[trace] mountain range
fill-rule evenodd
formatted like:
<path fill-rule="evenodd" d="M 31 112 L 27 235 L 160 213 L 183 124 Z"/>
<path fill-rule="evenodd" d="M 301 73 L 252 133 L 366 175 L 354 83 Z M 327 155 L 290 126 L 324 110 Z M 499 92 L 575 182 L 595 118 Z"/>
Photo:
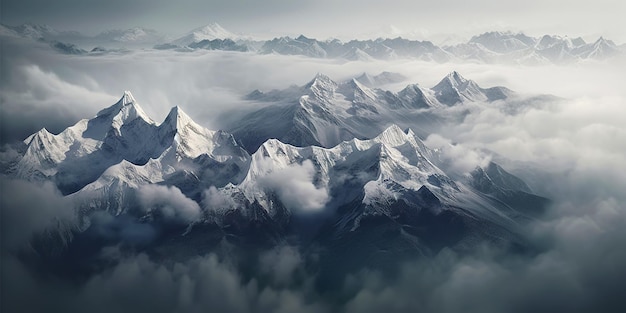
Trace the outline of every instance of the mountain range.
<path fill-rule="evenodd" d="M 319 40 L 301 35 L 297 37 L 280 37 L 269 40 L 258 40 L 248 36 L 232 33 L 215 22 L 205 26 L 194 29 L 176 39 L 172 39 L 153 30 L 138 27 L 125 30 L 114 30 L 106 31 L 94 36 L 86 36 L 76 32 L 58 31 L 46 25 L 26 24 L 18 26 L 0 25 L 0 34 L 43 40 L 49 42 L 60 52 L 71 54 L 89 54 L 80 46 L 95 46 L 92 52 L 101 53 L 111 49 L 102 47 L 111 46 L 116 49 L 137 47 L 163 50 L 192 51 L 196 49 L 248 52 L 264 54 L 297 55 L 315 58 L 328 58 L 352 61 L 387 60 L 392 59 L 417 59 L 437 62 L 460 61 L 525 64 L 529 65 L 570 63 L 588 59 L 602 60 L 624 54 L 624 47 L 602 37 L 593 42 L 586 43 L 581 37 L 571 38 L 566 36 L 548 35 L 533 38 L 522 33 L 502 32 L 488 32 L 473 37 L 465 43 L 439 46 L 429 41 L 411 40 L 399 37 L 343 41 L 337 39 Z"/>
<path fill-rule="evenodd" d="M 172 44 L 180 46 L 186 46 L 206 40 L 225 39 L 237 40 L 243 38 L 243 36 L 237 35 L 225 29 L 220 25 L 216 23 L 212 23 L 207 25 L 194 29 L 189 32 L 181 37 L 171 42 Z"/>
<path fill-rule="evenodd" d="M 112 46 L 118 48 L 123 46 L 132 47 L 147 45 L 153 45 L 160 42 L 168 41 L 168 37 L 160 33 L 155 30 L 141 27 L 136 27 L 128 29 L 115 29 L 104 31 L 92 36 L 85 35 L 76 31 L 60 31 L 46 25 L 26 23 L 21 25 L 15 26 L 0 24 L 0 34 L 7 36 L 23 37 L 55 43 L 60 42 L 68 45 L 89 46 Z"/>
<path fill-rule="evenodd" d="M 320 73 L 312 80 L 303 86 L 293 86 L 284 90 L 273 90 L 266 93 L 256 90 L 247 95 L 246 99 L 267 104 L 259 109 L 239 118 L 233 126 L 225 125 L 226 129 L 237 137 L 246 149 L 253 151 L 269 138 L 277 138 L 283 142 L 298 146 L 315 145 L 329 148 L 352 138 L 373 138 L 392 124 L 397 124 L 403 128 L 412 127 L 419 135 L 426 136 L 432 132 L 432 128 L 443 122 L 443 117 L 433 113 L 465 102 L 489 102 L 506 99 L 515 93 L 504 87 L 481 88 L 476 82 L 464 78 L 457 72 L 451 72 L 432 88 L 425 88 L 417 84 L 410 84 L 397 93 L 377 88 L 379 84 L 404 80 L 396 74 L 386 72 L 376 76 L 365 74 L 339 83 Z"/>
<path fill-rule="evenodd" d="M 395 94 L 364 85 L 398 78 L 389 72 L 374 77 L 366 75 L 338 84 L 320 73 L 305 86 L 264 93 L 256 91 L 247 96 L 255 101 L 277 101 L 283 103 L 268 106 L 243 118 L 231 132 L 210 130 L 198 124 L 179 107 L 173 107 L 163 122 L 157 124 L 147 115 L 128 91 L 117 103 L 100 111 L 94 118 L 82 120 L 56 135 L 42 129 L 19 144 L 20 155 L 4 174 L 24 180 L 53 183 L 74 206 L 80 217 L 59 249 L 70 251 L 98 232 L 99 215 L 105 214 L 115 220 L 131 220 L 138 225 L 157 225 L 159 240 L 141 247 L 161 257 L 193 255 L 227 242 L 239 246 L 272 245 L 292 241 L 308 247 L 322 247 L 329 275 L 340 266 L 384 264 L 405 256 L 431 255 L 444 248 L 468 250 L 485 241 L 515 250 L 528 248 L 521 229 L 527 221 L 540 215 L 550 201 L 533 193 L 527 184 L 495 163 L 487 161 L 466 174 L 449 167 L 440 149 L 430 149 L 412 129 L 398 126 L 424 111 L 445 110 L 475 102 L 504 100 L 513 92 L 503 87 L 482 88 L 453 71 L 432 89 L 425 89 L 414 84 Z M 437 116 L 421 115 L 422 120 Z"/>

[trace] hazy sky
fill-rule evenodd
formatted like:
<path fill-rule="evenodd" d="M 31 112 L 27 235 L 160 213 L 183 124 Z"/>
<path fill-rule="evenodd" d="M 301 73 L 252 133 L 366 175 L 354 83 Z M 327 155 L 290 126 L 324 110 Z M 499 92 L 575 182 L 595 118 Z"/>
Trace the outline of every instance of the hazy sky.
<path fill-rule="evenodd" d="M 217 22 L 231 31 L 256 34 L 293 34 L 302 33 L 320 38 L 331 37 L 349 37 L 389 29 L 391 25 L 418 38 L 441 37 L 442 33 L 466 36 L 489 30 L 504 30 L 523 31 L 534 36 L 547 33 L 580 36 L 590 39 L 603 35 L 620 43 L 626 42 L 626 20 L 622 17 L 626 9 L 626 2 L 621 0 L 576 1 L 562 0 L 546 0 L 512 1 L 483 0 L 469 1 L 449 0 L 429 1 L 413 0 L 377 1 L 372 0 L 314 1 L 270 0 L 261 1 L 253 0 L 223 1 L 183 0 L 179 1 L 159 0 L 137 0 L 133 1 L 113 0 L 106 1 L 86 0 L 2 0 L 1 5 L 1 22 L 12 25 L 25 22 L 44 23 L 63 30 L 78 30 L 89 33 L 96 33 L 103 30 L 140 26 L 152 28 L 174 36 L 211 22 Z"/>

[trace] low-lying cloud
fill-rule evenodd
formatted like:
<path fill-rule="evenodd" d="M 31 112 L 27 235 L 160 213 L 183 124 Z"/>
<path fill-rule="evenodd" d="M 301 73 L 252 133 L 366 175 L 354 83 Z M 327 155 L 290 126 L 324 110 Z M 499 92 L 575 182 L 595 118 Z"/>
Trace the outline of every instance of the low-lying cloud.
<path fill-rule="evenodd" d="M 309 301 L 298 291 L 272 286 L 264 286 L 254 279 L 246 281 L 236 268 L 212 254 L 195 257 L 187 261 L 168 265 L 152 261 L 148 256 L 141 254 L 131 258 L 125 259 L 113 268 L 92 277 L 78 286 L 67 283 L 58 283 L 42 280 L 32 275 L 13 259 L 8 263 L 3 263 L 2 277 L 16 283 L 9 288 L 3 288 L 3 312 L 45 311 L 60 312 L 75 312 L 87 310 L 93 312 L 130 311 L 149 312 L 204 312 L 208 310 L 218 312 L 325 312 L 324 308 L 321 304 Z M 33 300 L 33 290 L 36 294 Z"/>
<path fill-rule="evenodd" d="M 96 238 L 106 240 L 114 245 L 120 243 L 132 245 L 145 245 L 149 244 L 157 237 L 158 233 L 154 226 L 148 223 L 141 223 L 134 218 L 129 216 L 114 216 L 106 212 L 96 211 L 89 215 L 89 227 L 87 231 Z M 102 247 L 103 254 L 109 247 Z"/>
<path fill-rule="evenodd" d="M 275 192 L 283 204 L 289 209 L 296 213 L 314 212 L 323 209 L 325 205 L 329 200 L 328 190 L 324 187 L 318 188 L 313 182 L 315 172 L 315 168 L 311 160 L 306 160 L 299 164 L 294 164 L 289 167 L 271 172 L 259 178 L 258 182 L 267 189 Z"/>
<path fill-rule="evenodd" d="M 534 190 L 555 200 L 544 219 L 532 222 L 525 231 L 538 250 L 529 255 L 511 255 L 488 246 L 464 256 L 445 250 L 433 258 L 402 263 L 399 275 L 392 276 L 374 269 L 359 270 L 346 278 L 333 299 L 312 284 L 318 274 L 315 263 L 295 247 L 280 247 L 259 254 L 254 275 L 245 275 L 234 260 L 225 260 L 212 253 L 181 260 L 162 262 L 143 254 L 120 257 L 104 272 L 95 273 L 79 283 L 41 277 L 16 256 L 15 249 L 26 246 L 32 237 L 64 221 L 70 225 L 76 221 L 73 208 L 53 186 L 1 179 L 2 243 L 2 311 L 110 311 L 199 312 L 210 310 L 225 312 L 407 312 L 622 312 L 626 310 L 621 294 L 626 288 L 626 251 L 620 248 L 626 246 L 626 175 L 626 120 L 621 61 L 614 64 L 591 63 L 570 67 L 513 67 L 479 64 L 434 64 L 418 61 L 342 62 L 295 57 L 202 51 L 190 54 L 146 50 L 123 55 L 70 57 L 51 53 L 45 45 L 18 42 L 4 41 L 0 83 L 3 142 L 21 139 L 44 126 L 58 131 L 80 118 L 87 118 L 116 101 L 123 90 L 130 89 L 147 112 L 158 122 L 171 106 L 179 104 L 199 123 L 213 129 L 220 124 L 214 118 L 232 108 L 245 108 L 259 104 L 242 103 L 239 97 L 254 89 L 284 88 L 292 84 L 303 84 L 320 71 L 338 80 L 366 72 L 396 71 L 408 77 L 408 82 L 431 86 L 452 69 L 484 86 L 503 85 L 522 93 L 552 93 L 565 99 L 530 106 L 511 113 L 502 103 L 466 105 L 467 114 L 461 121 L 447 125 L 426 140 L 429 145 L 448 148 L 447 158 L 462 172 L 490 158 L 484 151 L 494 151 L 493 159 L 529 182 Z M 308 212 L 319 210 L 329 200 L 327 190 L 315 187 L 313 164 L 309 160 L 282 171 L 273 172 L 260 181 L 274 190 L 287 207 Z M 139 189 L 138 196 L 145 211 L 155 210 L 172 219 L 189 222 L 199 218 L 202 208 L 173 187 L 152 186 Z M 110 236 L 149 241 L 152 237 L 137 236 L 110 216 L 91 217 Z M 202 206 L 233 205 L 210 188 L 204 195 Z"/>
<path fill-rule="evenodd" d="M 176 186 L 148 185 L 143 185 L 137 191 L 137 195 L 141 209 L 146 213 L 158 212 L 166 219 L 184 223 L 192 222 L 200 218 L 202 213 L 198 203 L 188 198 Z"/>
<path fill-rule="evenodd" d="M 615 197 L 622 200 L 626 199 L 621 191 L 626 185 L 626 177 L 620 173 L 626 168 L 626 157 L 623 153 L 626 148 L 626 118 L 623 108 L 624 99 L 615 97 L 565 99 L 550 103 L 546 106 L 530 108 L 511 115 L 497 103 L 468 106 L 469 113 L 461 123 L 452 124 L 440 130 L 442 135 L 468 147 L 488 150 L 496 153 L 498 161 L 506 163 L 507 167 L 537 186 L 535 188 L 560 201 L 574 201 L 582 204 L 589 200 Z M 533 168 L 545 172 L 542 174 L 533 173 Z"/>
<path fill-rule="evenodd" d="M 52 183 L 45 183 L 41 184 L 0 177 L 0 190 L 3 194 L 0 198 L 1 227 L 2 231 L 1 241 L 3 249 L 20 249 L 28 246 L 34 236 L 49 231 L 55 231 L 59 229 L 63 231 L 71 230 L 77 221 L 77 215 L 71 202 L 62 195 Z"/>
<path fill-rule="evenodd" d="M 235 207 L 236 205 L 235 201 L 230 196 L 223 193 L 215 187 L 211 185 L 211 187 L 203 192 L 202 203 L 203 208 L 207 211 L 220 210 L 225 210 L 230 209 Z"/>
<path fill-rule="evenodd" d="M 445 138 L 438 134 L 430 134 L 424 142 L 429 148 L 438 150 L 441 160 L 441 165 L 451 170 L 450 173 L 466 174 L 478 167 L 484 167 L 488 165 L 492 158 L 487 154 L 474 149 L 468 148 L 460 144 L 453 144 L 449 139 Z"/>

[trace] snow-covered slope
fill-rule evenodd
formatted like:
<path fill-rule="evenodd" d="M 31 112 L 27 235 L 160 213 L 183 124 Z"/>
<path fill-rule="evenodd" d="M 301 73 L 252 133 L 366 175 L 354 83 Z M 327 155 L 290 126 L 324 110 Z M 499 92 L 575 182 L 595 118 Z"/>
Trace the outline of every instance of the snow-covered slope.
<path fill-rule="evenodd" d="M 486 239 L 498 242 L 519 241 L 519 223 L 542 210 L 545 205 L 544 199 L 530 194 L 527 186 L 517 178 L 507 173 L 495 164 L 485 169 L 477 168 L 476 172 L 488 173 L 490 178 L 481 181 L 484 190 L 507 190 L 503 193 L 484 192 L 473 185 L 476 180 L 449 175 L 437 165 L 438 151 L 429 149 L 411 130 L 404 131 L 394 124 L 370 140 L 351 139 L 331 148 L 313 147 L 296 147 L 272 138 L 262 144 L 254 154 L 246 178 L 238 185 L 228 185 L 214 192 L 213 197 L 231 200 L 212 208 L 219 224 L 229 225 L 228 216 L 237 215 L 249 219 L 269 220 L 286 226 L 299 216 L 319 215 L 326 216 L 331 221 L 320 234 L 322 241 L 329 240 L 331 246 L 344 241 L 355 247 L 361 245 L 369 232 L 401 226 L 414 230 L 448 227 L 453 245 L 470 246 L 473 240 Z M 421 239 L 419 233 L 399 232 L 386 240 L 403 245 L 409 242 L 422 242 L 411 249 L 435 249 L 448 239 L 434 238 Z M 265 214 L 257 214 L 260 207 Z"/>
<path fill-rule="evenodd" d="M 355 61 L 369 61 L 374 59 L 370 56 L 370 55 L 358 48 L 354 47 L 352 47 L 349 51 L 342 55 L 341 58 L 348 60 Z"/>
<path fill-rule="evenodd" d="M 381 38 L 374 40 L 354 40 L 343 42 L 336 39 L 324 41 L 306 37 L 302 35 L 296 38 L 286 37 L 277 38 L 264 42 L 258 52 L 266 54 L 270 53 L 290 55 L 300 55 L 318 58 L 337 58 L 355 61 L 365 61 L 375 59 L 386 59 L 409 58 L 437 62 L 446 62 L 452 60 L 466 60 L 491 63 L 538 64 L 561 63 L 573 62 L 586 59 L 605 59 L 620 54 L 619 48 L 612 42 L 601 38 L 596 43 L 588 44 L 581 38 L 570 38 L 566 36 L 559 36 L 547 35 L 540 37 L 531 37 L 522 33 L 502 32 L 488 32 L 471 38 L 468 42 L 449 46 L 440 47 L 428 41 L 420 41 L 401 38 Z"/>
<path fill-rule="evenodd" d="M 325 148 L 313 146 L 303 147 L 297 147 L 283 143 L 276 139 L 271 139 L 262 144 L 252 156 L 252 160 L 248 174 L 241 184 L 237 188 L 242 191 L 250 202 L 258 201 L 268 212 L 274 214 L 272 204 L 266 199 L 259 179 L 271 173 L 297 165 L 309 160 L 315 169 L 311 182 L 315 182 L 316 188 L 327 190 L 337 195 L 330 201 L 336 206 L 352 200 L 346 182 L 352 180 L 360 190 L 359 194 L 366 193 L 363 201 L 368 202 L 389 195 L 388 193 L 379 193 L 365 185 L 369 182 L 381 182 L 389 179 L 403 184 L 408 188 L 419 188 L 427 179 L 429 175 L 444 175 L 425 157 L 432 154 L 412 131 L 403 132 L 397 125 L 393 125 L 371 140 L 364 140 L 354 139 L 343 142 L 333 148 Z"/>
<path fill-rule="evenodd" d="M 271 53 L 291 55 L 301 55 L 318 58 L 338 58 L 363 61 L 374 59 L 394 59 L 400 57 L 417 58 L 432 61 L 442 62 L 450 59 L 450 54 L 428 41 L 421 41 L 409 40 L 401 38 L 389 39 L 363 40 L 352 40 L 348 42 L 343 42 L 335 39 L 323 41 L 301 35 L 296 38 L 286 37 L 276 38 L 265 42 L 261 48 L 260 53 L 268 54 Z"/>
<path fill-rule="evenodd" d="M 485 89 L 453 72 L 446 76 L 438 85 L 431 89 L 424 88 L 416 84 L 409 85 L 398 93 L 368 87 L 367 85 L 377 85 L 378 78 L 385 80 L 385 76 L 394 76 L 389 73 L 375 78 L 365 75 L 339 83 L 322 74 L 318 74 L 312 81 L 301 87 L 294 87 L 281 91 L 273 91 L 266 93 L 256 91 L 247 96 L 250 100 L 277 103 L 274 105 L 266 106 L 245 116 L 234 125 L 224 127 L 239 138 L 247 150 L 253 152 L 267 139 L 276 138 L 284 142 L 298 146 L 318 145 L 325 147 L 331 147 L 351 138 L 372 138 L 393 124 L 416 129 L 421 136 L 426 134 L 426 129 L 440 122 L 439 118 L 430 111 L 446 106 L 451 106 L 461 102 L 490 101 L 505 99 L 513 92 L 503 87 L 496 87 Z"/>
<path fill-rule="evenodd" d="M 382 86 L 389 84 L 398 83 L 405 81 L 408 78 L 399 73 L 387 72 L 383 72 L 377 75 L 373 76 L 369 74 L 364 72 L 363 74 L 355 79 L 366 86 L 370 88 L 374 88 Z"/>
<path fill-rule="evenodd" d="M 164 41 L 166 37 L 155 30 L 139 27 L 129 28 L 131 29 L 117 30 L 111 30 L 105 31 L 95 36 L 93 39 L 101 43 L 108 43 L 113 42 L 127 44 L 149 44 L 153 45 Z"/>
<path fill-rule="evenodd" d="M 107 167 L 125 159 L 129 160 L 135 163 L 144 163 L 156 154 L 160 148 L 149 144 L 143 136 L 156 132 L 157 126 L 143 111 L 138 105 L 130 93 L 126 92 L 122 98 L 114 105 L 101 111 L 92 120 L 82 120 L 57 135 L 52 135 L 44 129 L 24 140 L 28 147 L 23 159 L 18 163 L 17 172 L 20 177 L 30 179 L 38 177 L 55 180 L 60 189 L 65 193 L 71 193 L 97 178 Z"/>
<path fill-rule="evenodd" d="M 217 23 L 210 23 L 210 24 L 194 29 L 189 32 L 183 36 L 179 38 L 172 41 L 172 45 L 173 44 L 180 46 L 185 46 L 205 40 L 224 39 L 238 39 L 239 36 L 225 29 Z"/>
<path fill-rule="evenodd" d="M 571 38 L 566 36 L 546 35 L 539 37 L 530 37 L 521 33 L 503 32 L 487 32 L 472 38 L 469 42 L 444 48 L 449 52 L 459 58 L 476 60 L 488 62 L 530 64 L 568 63 L 588 59 L 602 60 L 620 54 L 619 50 L 613 42 L 600 38 L 596 42 L 587 44 L 581 37 Z"/>
<path fill-rule="evenodd" d="M 0 36 L 23 37 L 55 43 L 61 43 L 68 47 L 56 47 L 59 52 L 75 54 L 86 54 L 78 48 L 87 46 L 124 48 L 133 47 L 152 47 L 159 50 L 191 51 L 198 49 L 232 51 L 252 51 L 264 54 L 297 55 L 318 58 L 329 58 L 347 61 L 363 61 L 401 59 L 416 59 L 432 62 L 465 61 L 495 63 L 507 63 L 531 65 L 546 64 L 566 64 L 588 59 L 602 60 L 622 55 L 623 50 L 614 43 L 601 37 L 593 43 L 586 43 L 581 37 L 571 38 L 566 36 L 548 35 L 533 37 L 520 33 L 491 31 L 475 36 L 466 42 L 447 46 L 438 46 L 429 41 L 412 40 L 401 37 L 343 41 L 336 39 L 320 40 L 302 35 L 295 37 L 279 37 L 269 40 L 256 40 L 248 36 L 232 33 L 215 22 L 195 29 L 172 41 L 165 36 L 153 30 L 137 27 L 124 30 L 113 30 L 105 31 L 95 36 L 87 36 L 71 31 L 58 31 L 48 25 L 27 24 L 17 26 L 0 25 Z M 100 53 L 109 49 L 99 48 Z M 75 49 L 67 49 L 75 45 Z"/>
<path fill-rule="evenodd" d="M 197 124 L 178 107 L 173 108 L 163 123 L 158 125 L 146 115 L 129 92 L 125 92 L 124 96 L 114 105 L 101 111 L 91 120 L 82 120 L 57 135 L 53 135 L 44 129 L 31 136 L 24 141 L 27 146 L 24 156 L 17 164 L 16 173 L 20 178 L 53 180 L 64 194 L 73 193 L 92 183 L 100 184 L 98 180 L 112 171 L 129 180 L 138 180 L 133 183 L 154 183 L 165 178 L 164 174 L 171 174 L 185 163 L 206 162 L 204 158 L 211 160 L 224 167 L 233 166 L 244 172 L 249 158 L 247 153 L 236 144 L 232 135 L 219 131 L 211 131 Z M 152 173 L 135 177 L 129 171 L 139 171 L 155 168 L 163 173 Z M 230 177 L 224 183 L 218 179 L 221 175 L 215 175 L 214 184 L 225 183 L 237 178 L 237 173 L 229 173 Z M 116 165 L 119 169 L 110 169 Z"/>
<path fill-rule="evenodd" d="M 397 95 L 387 95 L 398 107 L 384 109 L 379 102 L 385 92 L 367 87 L 354 78 L 339 84 L 321 74 L 304 86 L 272 94 L 255 93 L 257 99 L 303 93 L 287 126 L 293 135 L 310 136 L 302 139 L 326 142 L 340 138 L 340 131 L 355 131 L 347 139 L 327 148 L 309 144 L 299 147 L 274 139 L 264 140 L 251 156 L 236 142 L 246 140 L 222 131 L 211 131 L 196 123 L 178 107 L 173 108 L 161 124 L 157 124 L 147 116 L 128 91 L 115 105 L 100 111 L 93 119 L 83 120 L 55 136 L 44 129 L 25 139 L 26 150 L 16 166 L 15 176 L 29 180 L 54 181 L 85 217 L 99 211 L 149 222 L 161 214 L 178 217 L 177 225 L 199 227 L 204 230 L 188 236 L 204 235 L 208 231 L 256 240 L 284 240 L 284 235 L 300 235 L 326 245 L 334 255 L 341 256 L 348 251 L 341 247 L 351 246 L 356 255 L 376 253 L 378 247 L 385 247 L 394 253 L 435 251 L 445 246 L 467 248 L 482 240 L 500 243 L 520 243 L 519 224 L 542 211 L 547 201 L 533 194 L 526 184 L 494 163 L 464 175 L 448 171 L 438 150 L 429 149 L 411 129 L 404 130 L 393 123 L 368 139 L 359 139 L 380 116 L 399 108 L 406 110 L 424 110 L 423 106 L 436 106 L 445 109 L 430 92 L 412 84 Z M 448 79 L 468 85 L 468 81 L 453 73 Z M 75 228 L 81 232 L 91 226 L 88 221 Z M 430 102 L 414 102 L 416 96 Z M 355 120 L 346 119 L 346 115 L 359 117 Z"/>
<path fill-rule="evenodd" d="M 264 43 L 259 52 L 263 54 L 271 54 L 296 55 L 301 55 L 318 58 L 325 58 L 329 56 L 328 52 L 322 46 L 317 40 L 308 38 L 301 34 L 298 38 L 282 37 L 273 39 Z"/>
<path fill-rule="evenodd" d="M 525 49 L 536 44 L 536 39 L 525 35 L 521 33 L 503 32 L 488 32 L 477 36 L 472 37 L 469 42 L 479 44 L 492 51 L 499 53 L 505 53 Z"/>
<path fill-rule="evenodd" d="M 449 74 L 436 85 L 432 88 L 438 101 L 443 104 L 450 106 L 462 102 L 492 101 L 506 99 L 511 92 L 511 91 L 504 87 L 493 87 L 488 89 L 484 89 L 478 86 L 478 84 L 471 80 L 468 80 L 461 76 L 458 72 L 454 71 Z"/>
<path fill-rule="evenodd" d="M 620 52 L 619 48 L 612 41 L 604 39 L 605 38 L 601 37 L 593 43 L 581 45 L 573 49 L 573 53 L 579 57 L 585 59 L 599 59 L 601 60 L 609 58 L 619 54 Z"/>

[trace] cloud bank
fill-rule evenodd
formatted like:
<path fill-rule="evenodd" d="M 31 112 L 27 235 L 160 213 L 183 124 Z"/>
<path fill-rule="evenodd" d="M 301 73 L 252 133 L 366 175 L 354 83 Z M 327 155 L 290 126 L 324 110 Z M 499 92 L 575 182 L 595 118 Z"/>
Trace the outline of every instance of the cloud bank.
<path fill-rule="evenodd" d="M 203 312 L 208 309 L 224 312 L 405 312 L 622 312 L 626 310 L 621 294 L 626 287 L 626 252 L 620 248 L 626 246 L 626 177 L 622 174 L 626 168 L 626 125 L 620 64 L 589 63 L 571 67 L 512 67 L 480 64 L 432 64 L 416 61 L 380 62 L 339 62 L 295 57 L 203 52 L 188 54 L 140 51 L 128 54 L 78 58 L 52 54 L 40 44 L 7 41 L 2 49 L 4 60 L 0 81 L 3 142 L 20 139 L 43 126 L 58 130 L 115 102 L 123 90 L 131 89 L 141 104 L 157 120 L 165 116 L 169 107 L 178 104 L 210 129 L 220 125 L 215 117 L 232 109 L 246 109 L 257 104 L 240 101 L 241 96 L 254 89 L 283 88 L 293 83 L 302 85 L 320 71 L 340 80 L 364 72 L 378 73 L 384 70 L 403 73 L 411 81 L 431 86 L 452 69 L 484 86 L 503 85 L 522 93 L 552 93 L 564 99 L 537 103 L 525 103 L 513 112 L 503 103 L 467 105 L 465 118 L 441 129 L 425 141 L 431 146 L 450 147 L 449 160 L 462 160 L 457 167 L 463 171 L 485 160 L 485 153 L 493 152 L 493 159 L 528 181 L 534 190 L 555 200 L 544 219 L 532 222 L 525 231 L 538 250 L 526 255 L 511 255 L 490 246 L 464 256 L 444 249 L 432 259 L 403 262 L 395 276 L 372 268 L 353 272 L 331 292 L 315 286 L 320 270 L 313 254 L 288 245 L 261 252 L 251 261 L 253 270 L 241 268 L 242 260 L 211 253 L 180 260 L 160 261 L 144 253 L 98 256 L 111 262 L 107 269 L 76 281 L 42 275 L 26 265 L 16 251 L 28 250 L 29 240 L 61 222 L 71 225 L 77 221 L 71 206 L 52 185 L 1 180 L 2 243 L 2 298 L 0 302 L 2 312 L 49 311 L 104 311 Z M 287 206 L 313 211 L 328 202 L 328 194 L 313 184 L 312 164 L 305 162 L 290 169 L 273 173 L 264 179 Z M 138 191 L 144 208 L 186 221 L 196 220 L 202 208 L 174 188 L 153 186 Z M 111 216 L 92 216 L 93 225 L 100 225 L 103 234 L 145 242 L 153 239 L 124 232 L 141 225 L 112 224 Z M 209 189 L 204 196 L 205 203 L 229 206 L 228 202 Z"/>

